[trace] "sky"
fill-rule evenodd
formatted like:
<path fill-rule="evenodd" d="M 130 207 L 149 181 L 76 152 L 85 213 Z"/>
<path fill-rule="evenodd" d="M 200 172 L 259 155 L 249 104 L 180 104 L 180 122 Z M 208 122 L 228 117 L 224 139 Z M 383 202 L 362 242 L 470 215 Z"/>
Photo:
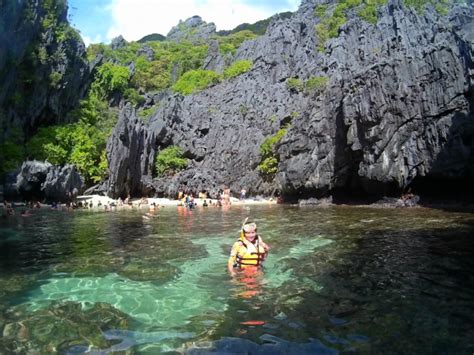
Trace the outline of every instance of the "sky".
<path fill-rule="evenodd" d="M 127 41 L 136 41 L 148 34 L 159 33 L 166 36 L 172 27 L 192 16 L 199 15 L 206 22 L 214 22 L 218 30 L 230 30 L 242 23 L 252 23 L 269 17 L 279 12 L 297 10 L 301 0 L 69 0 L 69 8 L 68 17 L 70 22 L 81 34 L 86 45 L 93 43 L 108 43 L 114 38 L 121 34 Z"/>

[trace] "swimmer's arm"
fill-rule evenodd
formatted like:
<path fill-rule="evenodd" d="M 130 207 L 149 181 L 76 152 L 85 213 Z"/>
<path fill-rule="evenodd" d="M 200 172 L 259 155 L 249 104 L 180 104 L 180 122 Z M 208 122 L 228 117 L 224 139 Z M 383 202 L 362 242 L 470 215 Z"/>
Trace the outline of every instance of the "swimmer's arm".
<path fill-rule="evenodd" d="M 267 253 L 270 249 L 270 247 L 264 242 L 260 236 L 259 237 L 259 243 L 265 250 Z"/>
<path fill-rule="evenodd" d="M 228 258 L 227 268 L 231 276 L 234 276 L 235 274 L 234 266 L 236 259 L 238 250 L 238 243 L 235 243 L 232 248 L 229 259 Z"/>

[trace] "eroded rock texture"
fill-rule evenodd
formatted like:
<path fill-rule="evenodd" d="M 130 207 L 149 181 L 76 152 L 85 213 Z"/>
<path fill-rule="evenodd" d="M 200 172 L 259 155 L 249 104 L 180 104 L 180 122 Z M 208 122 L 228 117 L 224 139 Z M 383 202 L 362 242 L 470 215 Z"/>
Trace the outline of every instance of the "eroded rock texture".
<path fill-rule="evenodd" d="M 225 185 L 238 192 L 244 186 L 250 195 L 280 192 L 289 196 L 320 196 L 338 191 L 372 193 L 399 192 L 420 177 L 447 179 L 470 179 L 474 173 L 473 58 L 474 24 L 472 7 L 460 6 L 452 8 L 447 16 L 441 16 L 430 7 L 422 15 L 403 6 L 399 0 L 391 0 L 379 12 L 379 21 L 374 26 L 353 15 L 340 30 L 338 37 L 327 41 L 324 52 L 317 51 L 318 41 L 313 27 L 320 21 L 313 11 L 321 1 L 304 1 L 291 19 L 277 19 L 271 23 L 265 35 L 243 44 L 236 53 L 234 60 L 249 59 L 255 63 L 250 71 L 190 96 L 170 95 L 161 100 L 160 108 L 147 125 L 139 122 L 130 108 L 125 109 L 109 143 L 108 154 L 110 165 L 109 193 L 113 196 L 152 193 L 173 195 L 181 184 L 195 191 L 202 189 L 214 192 Z M 154 178 L 154 161 L 157 152 L 172 144 L 182 147 L 190 161 L 188 168 L 175 176 Z M 256 169 L 261 160 L 260 146 L 264 140 L 286 125 L 289 130 L 275 148 L 275 155 L 278 159 L 278 171 L 274 178 L 262 177 Z M 312 78 L 325 78 L 325 85 L 310 89 L 303 87 Z M 299 88 L 290 88 L 287 84 L 289 78 L 297 78 L 303 85 Z"/>

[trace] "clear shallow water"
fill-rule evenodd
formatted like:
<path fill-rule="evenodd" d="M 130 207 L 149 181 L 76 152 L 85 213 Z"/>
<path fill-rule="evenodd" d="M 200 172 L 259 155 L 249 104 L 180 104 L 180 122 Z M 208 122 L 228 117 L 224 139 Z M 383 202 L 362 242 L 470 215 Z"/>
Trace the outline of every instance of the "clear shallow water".
<path fill-rule="evenodd" d="M 346 351 L 385 353 L 473 353 L 474 347 L 474 214 L 424 209 L 383 209 L 340 207 L 322 209 L 284 206 L 253 207 L 212 208 L 191 210 L 171 208 L 159 209 L 156 218 L 146 219 L 138 211 L 122 211 L 109 213 L 84 211 L 66 212 L 36 211 L 31 218 L 16 217 L 0 220 L 0 332 L 0 353 L 35 351 L 44 352 L 82 353 L 90 349 L 94 354 L 127 351 L 142 353 L 177 352 L 204 353 L 212 350 L 260 353 L 336 353 Z M 229 278 L 225 267 L 230 247 L 237 237 L 241 221 L 248 216 L 254 216 L 264 239 L 272 248 L 263 273 Z M 244 324 L 250 321 L 258 321 L 260 325 Z"/>

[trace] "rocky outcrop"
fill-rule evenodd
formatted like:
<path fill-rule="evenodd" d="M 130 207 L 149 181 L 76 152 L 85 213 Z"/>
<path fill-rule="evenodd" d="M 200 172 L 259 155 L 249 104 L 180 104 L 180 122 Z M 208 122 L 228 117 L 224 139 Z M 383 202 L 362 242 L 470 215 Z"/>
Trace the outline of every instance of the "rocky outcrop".
<path fill-rule="evenodd" d="M 152 61 L 154 58 L 155 53 L 152 48 L 148 45 L 145 44 L 137 50 L 137 55 L 145 57 L 148 61 Z"/>
<path fill-rule="evenodd" d="M 188 41 L 192 43 L 208 42 L 212 36 L 216 34 L 216 27 L 214 23 L 207 23 L 199 16 L 194 16 L 184 21 L 180 21 L 180 23 L 172 28 L 167 35 L 166 40 L 176 42 Z"/>
<path fill-rule="evenodd" d="M 327 41 L 324 52 L 317 52 L 318 39 L 313 28 L 321 20 L 313 13 L 320 0 L 304 1 L 292 19 L 274 19 L 265 35 L 242 45 L 235 55 L 236 59 L 247 59 L 255 63 L 250 71 L 199 93 L 183 97 L 179 95 L 167 97 L 161 101 L 159 110 L 146 126 L 129 116 L 123 115 L 109 144 L 109 152 L 113 154 L 109 192 L 114 195 L 129 191 L 139 194 L 154 191 L 173 195 L 175 186 L 183 185 L 195 190 L 228 186 L 235 192 L 246 186 L 249 195 L 281 193 L 287 196 L 301 197 L 320 196 L 341 191 L 353 191 L 378 194 L 398 193 L 420 177 L 465 178 L 473 175 L 474 145 L 473 87 L 474 83 L 473 27 L 474 11 L 472 7 L 460 6 L 452 8 L 447 16 L 441 16 L 429 6 L 422 15 L 404 6 L 400 0 L 391 0 L 379 10 L 379 21 L 373 26 L 351 13 L 347 23 L 340 28 L 338 37 Z M 180 145 L 191 162 L 186 170 L 170 178 L 154 179 L 154 161 L 156 153 L 170 144 Z M 287 133 L 274 148 L 279 170 L 273 178 L 261 176 L 256 169 L 261 160 L 260 145 L 282 127 L 287 127 Z M 297 79 L 300 85 L 287 85 L 291 78 Z M 128 173 L 117 176 L 115 169 Z M 134 143 L 137 150 L 127 148 Z M 319 85 L 308 85 L 319 80 Z"/>
<path fill-rule="evenodd" d="M 218 41 L 213 39 L 209 44 L 208 53 L 204 61 L 203 68 L 205 70 L 211 70 L 216 72 L 222 74 L 225 68 L 231 63 L 232 59 L 232 55 L 224 56 L 220 53 Z"/>
<path fill-rule="evenodd" d="M 127 43 L 123 36 L 120 35 L 112 39 L 111 44 L 111 49 L 114 50 L 116 50 L 125 47 Z"/>
<path fill-rule="evenodd" d="M 48 3 L 29 1 L 2 1 L 0 5 L 0 22 L 2 26 L 0 33 L 0 99 L 0 139 L 16 130 L 28 137 L 39 125 L 63 123 L 71 119 L 67 114 L 76 106 L 88 87 L 89 69 L 84 45 L 79 35 L 67 22 L 67 2 L 52 2 Z"/>
<path fill-rule="evenodd" d="M 77 196 L 83 189 L 84 185 L 84 181 L 73 165 L 66 165 L 62 167 L 54 166 L 48 162 L 28 161 L 23 163 L 16 179 L 16 188 L 21 197 L 26 200 L 31 200 L 64 201 L 70 200 L 73 196 Z"/>
<path fill-rule="evenodd" d="M 143 122 L 136 117 L 135 111 L 129 103 L 122 110 L 120 114 L 119 121 L 112 135 L 109 139 L 107 146 L 107 159 L 109 163 L 109 170 L 110 174 L 108 182 L 108 191 L 111 196 L 122 196 L 135 195 L 140 193 L 142 175 L 145 170 L 144 166 L 149 165 L 145 152 L 151 148 L 145 146 L 145 141 L 147 133 Z"/>

